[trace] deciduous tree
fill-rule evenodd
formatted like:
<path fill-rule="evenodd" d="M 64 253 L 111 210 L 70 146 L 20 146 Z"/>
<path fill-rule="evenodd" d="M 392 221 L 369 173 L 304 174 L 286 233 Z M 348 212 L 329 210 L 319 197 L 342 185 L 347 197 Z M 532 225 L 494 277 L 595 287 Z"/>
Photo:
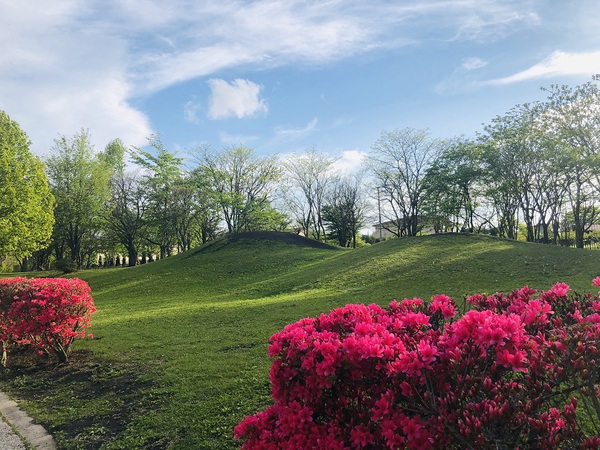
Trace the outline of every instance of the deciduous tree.
<path fill-rule="evenodd" d="M 161 259 L 171 254 L 177 242 L 177 216 L 176 199 L 174 195 L 175 187 L 182 177 L 182 171 L 181 167 L 183 160 L 173 152 L 169 152 L 163 145 L 160 135 L 156 135 L 149 138 L 149 144 L 155 151 L 147 151 L 136 147 L 132 153 L 132 160 L 146 171 L 143 184 L 148 200 L 148 213 L 146 222 L 148 226 L 144 236 L 148 242 L 159 247 Z"/>
<path fill-rule="evenodd" d="M 364 223 L 366 207 L 361 191 L 361 180 L 359 176 L 352 178 L 345 178 L 336 180 L 329 192 L 323 210 L 323 220 L 330 232 L 332 238 L 336 240 L 339 245 L 343 247 L 352 247 L 356 248 L 356 238 L 361 227 Z"/>
<path fill-rule="evenodd" d="M 135 173 L 120 172 L 114 175 L 111 181 L 111 197 L 107 219 L 108 229 L 116 241 L 124 247 L 128 257 L 128 266 L 133 266 L 137 265 L 137 260 L 145 229 L 146 214 L 148 207 L 148 200 L 139 175 Z"/>
<path fill-rule="evenodd" d="M 284 163 L 286 184 L 284 188 L 284 193 L 287 205 L 300 227 L 302 232 L 306 236 L 312 235 L 318 240 L 325 237 L 325 229 L 322 214 L 325 197 L 328 187 L 335 178 L 331 170 L 335 159 L 324 154 L 318 153 L 313 149 L 302 155 L 293 155 Z"/>
<path fill-rule="evenodd" d="M 51 188 L 57 202 L 55 213 L 56 220 L 53 239 L 57 259 L 63 259 L 65 248 L 69 250 L 69 256 L 80 268 L 86 259 L 100 250 L 101 226 L 107 211 L 106 207 L 110 197 L 110 171 L 108 167 L 94 151 L 89 132 L 82 129 L 71 138 L 63 136 L 55 140 L 51 155 L 46 162 Z"/>
<path fill-rule="evenodd" d="M 597 204 L 600 191 L 600 177 L 598 173 L 600 166 L 600 90 L 597 84 L 589 82 L 578 86 L 573 87 L 566 85 L 553 85 L 549 88 L 545 89 L 548 93 L 544 118 L 548 135 L 554 136 L 558 143 L 562 145 L 565 154 L 569 156 L 570 163 L 568 167 L 571 173 L 571 181 L 568 192 L 574 222 L 576 246 L 582 249 L 584 245 L 584 234 L 600 215 L 600 210 Z M 598 81 L 598 75 L 593 80 Z"/>
<path fill-rule="evenodd" d="M 272 191 L 281 172 L 273 157 L 262 158 L 256 155 L 252 149 L 243 146 L 226 148 L 220 153 L 216 153 L 207 147 L 199 149 L 199 162 L 198 173 L 207 178 L 208 182 L 212 187 L 215 199 L 221 210 L 228 232 L 238 232 L 262 229 L 263 220 L 260 216 L 261 211 L 268 212 L 272 210 L 270 203 Z"/>
<path fill-rule="evenodd" d="M 477 198 L 480 194 L 483 171 L 481 159 L 481 147 L 474 142 L 461 139 L 457 139 L 448 145 L 427 171 L 425 183 L 426 187 L 426 193 L 424 205 L 427 218 L 431 221 L 436 232 L 453 231 L 462 231 L 475 232 Z M 480 217 L 478 221 L 483 227 L 487 221 Z"/>
<path fill-rule="evenodd" d="M 536 129 L 536 121 L 539 117 L 540 109 L 537 105 L 520 105 L 513 108 L 505 115 L 494 118 L 491 124 L 485 127 L 485 134 L 480 137 L 485 149 L 484 156 L 486 163 L 486 184 L 488 188 L 488 195 L 493 198 L 493 202 L 497 211 L 499 234 L 512 239 L 516 238 L 517 225 L 517 211 L 522 211 L 527 230 L 527 241 L 534 241 L 534 228 L 535 210 L 533 206 L 533 193 L 532 181 L 535 176 L 541 176 L 541 165 L 538 157 L 541 153 L 538 148 L 540 143 Z"/>
<path fill-rule="evenodd" d="M 47 245 L 52 232 L 52 228 L 54 221 L 53 211 L 54 205 L 54 198 L 50 191 L 42 162 L 29 151 L 31 143 L 26 134 L 4 111 L 0 111 L 0 258 L 9 255 L 21 260 Z"/>
<path fill-rule="evenodd" d="M 384 131 L 373 146 L 370 161 L 370 166 L 381 193 L 384 206 L 383 211 L 384 217 L 395 225 L 388 230 L 398 236 L 405 235 L 414 236 L 419 232 L 422 222 L 423 195 L 425 191 L 425 179 L 427 171 L 447 145 L 445 141 L 432 138 L 428 130 L 418 130 L 410 128 L 390 132 Z"/>

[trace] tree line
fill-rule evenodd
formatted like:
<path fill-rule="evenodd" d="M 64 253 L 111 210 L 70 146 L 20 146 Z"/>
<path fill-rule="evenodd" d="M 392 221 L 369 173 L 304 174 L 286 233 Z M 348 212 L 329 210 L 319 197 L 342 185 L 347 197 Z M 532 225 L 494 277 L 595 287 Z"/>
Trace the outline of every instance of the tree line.
<path fill-rule="evenodd" d="M 93 150 L 89 131 L 82 130 L 71 137 L 59 136 L 44 162 L 32 155 L 26 133 L 4 112 L 0 112 L 0 259 L 13 258 L 24 268 L 48 269 L 52 264 L 90 267 L 107 263 L 135 265 L 152 257 L 164 258 L 216 238 L 219 234 L 261 230 L 291 231 L 346 247 L 358 245 L 360 230 L 376 222 L 396 237 L 416 235 L 423 232 L 482 232 L 513 239 L 524 233 L 527 241 L 574 245 L 582 248 L 600 213 L 600 93 L 595 79 L 579 86 L 555 85 L 545 88 L 547 100 L 517 106 L 494 119 L 473 138 L 436 139 L 428 131 L 409 128 L 383 132 L 372 146 L 360 175 L 341 175 L 334 170 L 336 159 L 314 149 L 281 160 L 274 156 L 261 157 L 245 146 L 227 147 L 217 151 L 205 145 L 192 150 L 193 158 L 185 160 L 166 148 L 158 134 L 149 138 L 146 148 L 128 147 L 117 138 L 100 151 Z"/>

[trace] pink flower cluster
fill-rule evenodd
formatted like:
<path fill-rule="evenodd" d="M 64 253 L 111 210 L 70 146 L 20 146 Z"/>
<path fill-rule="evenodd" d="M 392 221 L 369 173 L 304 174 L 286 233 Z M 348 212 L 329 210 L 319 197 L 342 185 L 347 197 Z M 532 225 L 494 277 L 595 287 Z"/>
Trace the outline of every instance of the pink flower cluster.
<path fill-rule="evenodd" d="M 235 437 L 243 441 L 243 449 L 368 449 L 559 448 L 600 448 L 600 439 L 579 419 L 586 414 L 597 424 L 600 419 L 598 379 L 600 355 L 600 301 L 597 296 L 569 294 L 569 286 L 560 282 L 547 291 L 538 293 L 527 286 L 509 294 L 475 295 L 469 297 L 470 310 L 458 318 L 456 303 L 446 295 L 436 295 L 427 303 L 418 298 L 393 301 L 387 309 L 374 305 L 348 305 L 316 318 L 305 318 L 271 337 L 269 355 L 274 358 L 270 375 L 274 404 L 262 412 L 246 417 L 235 429 Z"/>
<path fill-rule="evenodd" d="M 79 279 L 45 278 L 30 279 L 22 278 L 12 278 L 10 279 L 0 279 L 0 340 L 3 346 L 3 358 L 2 363 L 6 365 L 6 351 L 9 345 L 27 345 L 35 348 L 41 353 L 55 353 L 61 362 L 66 362 L 71 344 L 76 337 L 84 338 L 91 323 L 91 314 L 96 310 L 90 292 L 90 287 L 86 282 Z M 88 333 L 88 338 L 93 336 Z"/>

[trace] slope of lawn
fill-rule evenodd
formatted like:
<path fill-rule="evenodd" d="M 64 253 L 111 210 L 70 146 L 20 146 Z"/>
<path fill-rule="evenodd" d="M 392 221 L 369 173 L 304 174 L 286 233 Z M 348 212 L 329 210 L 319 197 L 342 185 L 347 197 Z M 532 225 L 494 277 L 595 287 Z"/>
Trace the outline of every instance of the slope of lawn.
<path fill-rule="evenodd" d="M 446 293 L 461 301 L 466 294 L 516 289 L 526 284 L 543 290 L 560 280 L 581 291 L 591 290 L 591 279 L 600 274 L 600 252 L 522 243 L 475 235 L 444 235 L 393 240 L 354 250 L 344 250 L 308 245 L 304 239 L 250 236 L 221 240 L 172 258 L 133 268 L 84 271 L 75 275 L 89 282 L 98 310 L 93 319 L 94 340 L 77 341 L 69 367 L 55 367 L 52 362 L 25 364 L 15 355 L 16 367 L 0 370 L 1 388 L 20 400 L 25 408 L 54 434 L 61 448 L 124 448 L 225 449 L 238 447 L 232 436 L 232 428 L 246 416 L 266 407 L 270 402 L 268 338 L 289 323 L 352 302 L 387 304 L 391 299 L 418 296 L 428 298 L 435 293 Z"/>

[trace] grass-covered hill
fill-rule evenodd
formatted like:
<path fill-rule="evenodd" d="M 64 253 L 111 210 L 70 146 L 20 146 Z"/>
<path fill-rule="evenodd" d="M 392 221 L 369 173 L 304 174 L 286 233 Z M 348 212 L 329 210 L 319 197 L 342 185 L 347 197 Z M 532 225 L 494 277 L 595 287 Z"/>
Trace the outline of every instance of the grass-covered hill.
<path fill-rule="evenodd" d="M 591 289 L 591 279 L 600 274 L 600 252 L 515 242 L 477 235 L 442 235 L 392 240 L 354 250 L 340 250 L 292 235 L 264 233 L 227 237 L 181 255 L 138 267 L 78 272 L 77 276 L 90 282 L 98 311 L 93 318 L 94 340 L 76 342 L 70 366 L 56 368 L 51 362 L 35 366 L 19 355 L 11 355 L 12 368 L 0 372 L 3 389 L 21 400 L 26 408 L 57 437 L 60 448 L 149 448 L 198 449 L 239 447 L 232 438 L 232 429 L 243 417 L 267 406 L 271 400 L 268 373 L 270 362 L 266 355 L 269 337 L 288 323 L 352 302 L 387 304 L 391 299 L 447 293 L 459 300 L 471 293 L 514 289 L 525 285 L 545 289 L 560 280 L 581 291 Z"/>

